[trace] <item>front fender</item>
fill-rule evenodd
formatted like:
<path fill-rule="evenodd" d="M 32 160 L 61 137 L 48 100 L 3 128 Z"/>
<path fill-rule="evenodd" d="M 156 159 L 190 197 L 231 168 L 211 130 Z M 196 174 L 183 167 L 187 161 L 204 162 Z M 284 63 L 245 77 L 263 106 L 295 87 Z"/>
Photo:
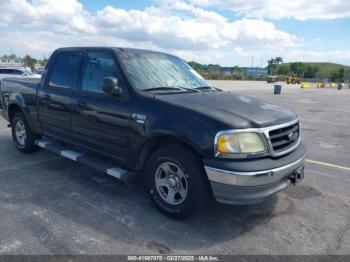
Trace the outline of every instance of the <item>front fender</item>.
<path fill-rule="evenodd" d="M 187 108 L 175 105 L 159 100 L 155 97 L 139 97 L 135 103 L 132 112 L 143 116 L 143 121 L 138 121 L 132 118 L 131 125 L 131 129 L 129 153 L 130 166 L 134 167 L 136 162 L 138 164 L 143 157 L 144 151 L 146 156 L 151 150 L 158 138 L 175 140 L 186 145 L 203 157 L 212 157 L 214 150 L 214 139 L 218 130 L 227 128 L 221 122 L 213 118 Z M 147 150 L 143 151 L 146 146 Z M 135 165 L 139 167 L 140 164 Z"/>
<path fill-rule="evenodd" d="M 147 160 L 152 153 L 155 149 L 162 145 L 176 143 L 184 146 L 198 154 L 199 156 L 203 156 L 203 152 L 199 146 L 195 143 L 187 138 L 178 134 L 164 130 L 158 130 L 148 135 L 144 142 L 140 145 L 138 149 L 132 151 L 136 154 L 131 158 L 137 159 L 134 165 L 136 165 L 135 169 L 142 169 L 145 167 Z"/>
<path fill-rule="evenodd" d="M 176 133 L 172 131 L 164 130 L 155 130 L 155 131 L 151 133 L 148 137 L 149 137 L 147 141 L 150 140 L 167 139 L 181 142 L 181 143 L 185 144 L 192 149 L 197 153 L 200 155 L 204 155 L 203 147 L 202 149 L 200 146 L 195 142 L 197 141 L 192 140 L 188 137 L 183 134 L 179 133 Z"/>

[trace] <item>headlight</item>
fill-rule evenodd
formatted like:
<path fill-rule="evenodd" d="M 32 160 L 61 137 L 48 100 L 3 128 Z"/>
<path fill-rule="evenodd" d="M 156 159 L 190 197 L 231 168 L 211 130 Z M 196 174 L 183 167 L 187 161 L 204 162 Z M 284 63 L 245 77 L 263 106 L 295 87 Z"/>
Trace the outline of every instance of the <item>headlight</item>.
<path fill-rule="evenodd" d="M 216 137 L 215 145 L 216 149 L 215 149 L 217 154 L 250 154 L 261 153 L 266 151 L 266 146 L 263 139 L 260 134 L 256 133 L 249 132 L 243 133 L 236 133 L 227 131 L 229 132 L 220 132 Z"/>

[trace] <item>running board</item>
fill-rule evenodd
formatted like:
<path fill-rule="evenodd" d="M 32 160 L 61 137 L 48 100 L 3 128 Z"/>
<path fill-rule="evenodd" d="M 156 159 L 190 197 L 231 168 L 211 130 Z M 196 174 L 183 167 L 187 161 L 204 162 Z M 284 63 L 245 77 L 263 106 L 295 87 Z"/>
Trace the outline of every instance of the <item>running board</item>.
<path fill-rule="evenodd" d="M 126 184 L 130 186 L 134 180 L 135 174 L 116 166 L 109 162 L 101 160 L 96 157 L 92 156 L 87 153 L 83 153 L 73 150 L 62 145 L 54 141 L 42 139 L 43 140 L 36 140 L 35 143 L 37 146 L 54 153 L 89 167 L 113 177 L 117 178 L 121 180 Z"/>

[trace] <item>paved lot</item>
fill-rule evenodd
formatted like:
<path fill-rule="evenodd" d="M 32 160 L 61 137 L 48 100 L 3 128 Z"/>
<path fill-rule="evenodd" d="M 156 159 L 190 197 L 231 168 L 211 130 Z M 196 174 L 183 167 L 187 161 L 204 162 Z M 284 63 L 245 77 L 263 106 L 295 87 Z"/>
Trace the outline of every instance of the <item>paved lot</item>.
<path fill-rule="evenodd" d="M 334 167 L 328 167 L 318 164 L 306 163 L 306 180 L 298 185 L 261 204 L 242 207 L 215 204 L 192 219 L 185 221 L 176 221 L 168 219 L 157 212 L 140 185 L 133 188 L 127 187 L 115 179 L 107 177 L 90 169 L 43 151 L 28 155 L 18 153 L 12 144 L 9 130 L 4 120 L 0 120 L 0 254 L 194 254 L 350 254 L 350 171 Z M 220 88 L 255 97 L 290 108 L 299 114 L 302 125 L 304 142 L 308 148 L 308 159 L 350 167 L 350 90 L 316 89 L 303 90 L 295 86 L 285 86 L 280 96 L 272 96 L 272 86 L 257 82 L 230 81 L 224 82 L 217 81 L 212 83 Z"/>

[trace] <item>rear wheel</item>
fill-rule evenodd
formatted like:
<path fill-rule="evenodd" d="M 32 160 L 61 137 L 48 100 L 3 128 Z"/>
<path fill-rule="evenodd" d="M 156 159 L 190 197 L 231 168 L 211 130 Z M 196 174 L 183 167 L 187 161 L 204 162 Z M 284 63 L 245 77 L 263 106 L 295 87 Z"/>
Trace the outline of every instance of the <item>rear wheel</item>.
<path fill-rule="evenodd" d="M 15 145 L 18 150 L 25 153 L 29 153 L 34 151 L 38 148 L 35 144 L 35 140 L 36 136 L 33 133 L 23 113 L 22 112 L 18 112 L 14 114 L 14 115 L 11 122 L 13 140 Z"/>
<path fill-rule="evenodd" d="M 208 196 L 208 192 L 206 183 L 201 164 L 195 154 L 183 147 L 176 145 L 168 145 L 160 148 L 154 152 L 148 160 L 146 172 L 149 192 L 153 201 L 161 212 L 170 217 L 178 219 L 183 219 L 192 215 L 195 211 L 204 206 Z"/>

